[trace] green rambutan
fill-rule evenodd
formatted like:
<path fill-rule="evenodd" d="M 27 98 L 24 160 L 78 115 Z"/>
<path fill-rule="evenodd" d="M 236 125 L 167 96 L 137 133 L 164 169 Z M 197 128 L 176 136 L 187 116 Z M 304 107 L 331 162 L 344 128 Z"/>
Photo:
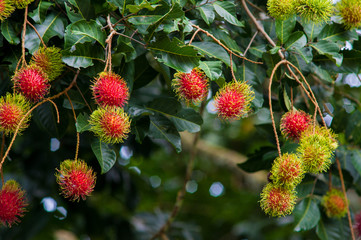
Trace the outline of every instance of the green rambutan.
<path fill-rule="evenodd" d="M 62 61 L 61 49 L 56 47 L 40 47 L 35 53 L 32 57 L 30 64 L 33 64 L 39 66 L 43 71 L 45 73 L 48 75 L 49 81 L 51 81 L 58 77 L 62 72 L 64 67 L 64 65 Z"/>
<path fill-rule="evenodd" d="M 295 14 L 295 0 L 268 0 L 267 3 L 267 8 L 270 15 L 276 19 L 284 20 L 291 16 L 291 15 Z"/>
<path fill-rule="evenodd" d="M 345 26 L 346 30 L 347 29 L 357 28 L 361 26 L 361 0 L 342 0 L 336 5 L 337 9 L 337 14 L 342 18 L 342 22 Z"/>
<path fill-rule="evenodd" d="M 22 9 L 24 8 L 34 1 L 35 0 L 13 0 L 13 2 L 16 8 L 18 9 Z"/>
<path fill-rule="evenodd" d="M 303 162 L 304 170 L 308 172 L 317 174 L 318 173 L 327 171 L 331 163 L 331 159 L 333 155 L 333 152 L 338 146 L 336 139 L 337 136 L 329 129 L 323 127 L 315 126 L 317 127 L 309 126 L 301 135 L 297 151 L 299 155 Z"/>
<path fill-rule="evenodd" d="M 328 217 L 332 217 L 341 218 L 345 216 L 347 212 L 347 209 L 348 205 L 346 201 L 342 191 L 336 189 L 332 189 L 325 194 L 322 199 L 322 204 Z"/>
<path fill-rule="evenodd" d="M 296 6 L 295 7 L 297 12 L 304 20 L 308 21 L 312 21 L 316 23 L 319 23 L 329 21 L 330 18 L 334 11 L 334 9 L 333 4 L 331 0 L 297 0 L 299 1 L 295 1 Z"/>
<path fill-rule="evenodd" d="M 268 183 L 262 191 L 261 196 L 260 205 L 263 211 L 268 215 L 275 217 L 280 217 L 291 214 L 294 208 L 297 199 L 296 192 L 293 190 L 286 189 L 281 187 L 278 187 L 271 183 Z"/>
<path fill-rule="evenodd" d="M 0 20 L 2 21 L 6 19 L 8 17 L 14 12 L 15 8 L 13 5 L 13 1 L 11 0 L 0 0 Z"/>
<path fill-rule="evenodd" d="M 270 178 L 274 186 L 290 189 L 294 189 L 302 180 L 304 176 L 303 164 L 301 159 L 295 154 L 290 154 L 286 153 L 279 157 L 274 161 L 271 171 L 271 174 Z"/>
<path fill-rule="evenodd" d="M 91 126 L 90 130 L 94 132 L 96 136 L 100 137 L 100 140 L 106 143 L 120 143 L 124 141 L 128 136 L 129 131 L 130 133 L 130 127 L 131 121 L 127 115 L 122 108 L 118 107 L 111 107 L 105 106 L 107 107 L 99 108 L 91 114 L 89 122 Z"/>

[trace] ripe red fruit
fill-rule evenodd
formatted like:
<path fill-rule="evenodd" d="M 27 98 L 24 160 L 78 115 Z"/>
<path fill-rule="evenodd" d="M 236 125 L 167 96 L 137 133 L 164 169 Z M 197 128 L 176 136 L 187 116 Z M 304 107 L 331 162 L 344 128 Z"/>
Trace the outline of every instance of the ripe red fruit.
<path fill-rule="evenodd" d="M 121 76 L 111 72 L 102 72 L 97 79 L 96 78 L 92 87 L 91 86 L 96 103 L 103 107 L 106 106 L 112 106 L 123 107 L 127 103 L 129 96 L 129 90 L 125 81 Z"/>
<path fill-rule="evenodd" d="M 299 140 L 300 137 L 302 133 L 303 132 L 312 124 L 312 120 L 310 115 L 302 111 L 289 111 L 282 116 L 280 125 L 282 134 L 287 138 L 293 140 Z"/>
<path fill-rule="evenodd" d="M 79 160 L 67 160 L 63 161 L 60 165 L 60 170 L 57 169 L 56 178 L 58 183 L 60 187 L 61 192 L 65 198 L 69 198 L 72 201 L 78 200 L 79 202 L 80 196 L 84 201 L 86 198 L 86 196 L 89 196 L 93 190 L 95 186 L 96 178 L 95 174 L 91 168 L 87 166 L 87 165 L 84 161 L 77 159 Z"/>
<path fill-rule="evenodd" d="M 347 212 L 347 203 L 342 192 L 336 189 L 331 189 L 333 190 L 328 191 L 324 197 L 322 199 L 322 206 L 323 204 L 325 210 L 328 217 L 333 217 L 340 218 L 345 216 Z"/>
<path fill-rule="evenodd" d="M 8 225 L 10 228 L 15 222 L 15 224 L 20 222 L 19 217 L 23 217 L 25 211 L 25 207 L 28 205 L 26 201 L 24 196 L 25 192 L 22 190 L 17 182 L 13 180 L 9 180 L 4 184 L 0 193 L 0 220 L 3 225 Z"/>
<path fill-rule="evenodd" d="M 185 73 L 179 72 L 174 75 L 175 79 L 173 79 L 172 84 L 174 90 L 180 99 L 184 100 L 187 104 L 194 103 L 198 103 L 203 101 L 207 97 L 208 91 L 208 79 L 206 75 L 198 68 L 194 68 L 190 73 Z"/>
<path fill-rule="evenodd" d="M 127 138 L 130 131 L 130 124 L 131 122 L 128 116 L 122 108 L 116 107 L 106 107 L 104 108 L 100 108 L 96 110 L 91 114 L 89 122 L 91 126 L 90 130 L 94 132 L 100 139 L 102 141 L 106 143 L 118 143 L 123 142 L 123 140 Z"/>
<path fill-rule="evenodd" d="M 224 119 L 239 119 L 246 116 L 250 109 L 250 104 L 254 97 L 254 93 L 249 85 L 245 82 L 240 82 L 234 81 L 227 84 L 222 88 L 219 91 L 215 97 L 215 105 L 218 112 L 218 116 Z"/>
<path fill-rule="evenodd" d="M 50 85 L 47 75 L 42 71 L 40 67 L 33 65 L 29 65 L 18 70 L 15 74 L 12 79 L 14 82 L 14 86 L 15 90 L 19 92 L 26 97 L 29 101 L 36 102 L 42 100 L 49 92 Z"/>
<path fill-rule="evenodd" d="M 355 223 L 354 227 L 358 236 L 360 237 L 361 235 L 361 212 L 360 212 L 356 215 L 355 216 Z"/>

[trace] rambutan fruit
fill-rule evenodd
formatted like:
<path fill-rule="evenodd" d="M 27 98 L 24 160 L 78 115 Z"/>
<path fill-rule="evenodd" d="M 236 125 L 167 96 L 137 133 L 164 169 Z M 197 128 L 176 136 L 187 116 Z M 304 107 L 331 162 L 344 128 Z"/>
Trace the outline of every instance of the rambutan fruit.
<path fill-rule="evenodd" d="M 0 0 L 0 20 L 2 21 L 6 19 L 8 17 L 14 12 L 15 8 L 13 5 L 13 1 L 11 0 Z"/>
<path fill-rule="evenodd" d="M 91 194 L 95 186 L 96 180 L 96 176 L 92 169 L 82 160 L 78 159 L 79 160 L 68 160 L 63 161 L 60 165 L 60 169 L 57 169 L 57 173 L 55 174 L 57 182 L 59 185 L 61 193 L 65 198 L 69 198 L 72 201 L 78 200 L 78 202 L 81 197 L 84 200 Z"/>
<path fill-rule="evenodd" d="M 43 71 L 45 73 L 48 75 L 49 81 L 53 81 L 55 79 L 62 73 L 64 65 L 62 61 L 61 49 L 56 47 L 40 47 L 35 53 L 32 57 L 30 64 L 36 65 L 40 67 Z"/>
<path fill-rule="evenodd" d="M 122 77 L 114 73 L 110 72 L 101 72 L 99 76 L 94 82 L 91 88 L 93 92 L 93 96 L 98 104 L 103 107 L 107 106 L 111 106 L 122 107 L 126 104 L 129 98 L 129 90 L 125 81 Z"/>
<path fill-rule="evenodd" d="M 18 9 L 22 9 L 24 8 L 34 1 L 35 0 L 13 0 L 13 2 L 16 8 Z"/>
<path fill-rule="evenodd" d="M 322 172 L 327 171 L 331 163 L 331 159 L 333 155 L 333 151 L 339 146 L 336 140 L 336 136 L 331 130 L 324 127 L 315 126 L 315 129 L 312 125 L 301 134 L 299 143 L 299 147 L 297 148 L 297 152 L 302 160 L 303 162 L 304 170 L 307 172 L 314 173 L 316 174 Z"/>
<path fill-rule="evenodd" d="M 122 108 L 118 107 L 105 107 L 103 108 L 99 108 L 91 114 L 89 122 L 91 126 L 90 130 L 94 132 L 96 136 L 99 136 L 100 140 L 106 143 L 120 143 L 124 141 L 128 136 L 129 131 L 130 133 L 130 125 L 131 121 L 127 115 Z"/>
<path fill-rule="evenodd" d="M 25 208 L 28 204 L 24 196 L 25 192 L 21 189 L 19 184 L 14 180 L 8 180 L 3 186 L 0 192 L 0 222 L 4 225 L 10 227 L 14 224 L 21 222 L 19 218 L 24 216 L 24 212 L 26 212 Z"/>
<path fill-rule="evenodd" d="M 332 217 L 341 218 L 345 216 L 347 212 L 348 203 L 347 203 L 345 199 L 342 191 L 333 188 L 324 195 L 322 199 L 322 204 L 328 217 Z"/>
<path fill-rule="evenodd" d="M 299 140 L 301 133 L 305 130 L 312 124 L 312 120 L 310 115 L 302 111 L 297 111 L 293 110 L 295 111 L 290 111 L 284 114 L 281 119 L 281 123 L 280 126 L 282 135 L 289 139 L 294 140 Z"/>
<path fill-rule="evenodd" d="M 276 158 L 272 166 L 271 172 L 270 179 L 274 185 L 280 187 L 290 189 L 294 189 L 302 180 L 304 176 L 303 164 L 301 159 L 295 154 L 291 154 L 285 153 L 280 157 Z"/>
<path fill-rule="evenodd" d="M 219 90 L 214 99 L 216 108 L 218 112 L 218 116 L 223 119 L 228 120 L 232 120 L 239 119 L 246 116 L 250 110 L 251 101 L 254 99 L 254 93 L 251 89 L 250 85 L 245 82 L 232 81 L 228 83 Z"/>
<path fill-rule="evenodd" d="M 270 15 L 276 19 L 278 19 L 282 20 L 286 19 L 292 15 L 296 13 L 295 8 L 295 0 L 268 0 L 267 3 L 267 8 Z"/>
<path fill-rule="evenodd" d="M 295 7 L 297 12 L 300 16 L 302 18 L 307 21 L 312 21 L 316 23 L 320 23 L 325 22 L 329 20 L 334 11 L 333 2 L 330 0 L 297 0 L 299 1 L 295 1 L 296 6 Z"/>
<path fill-rule="evenodd" d="M 263 211 L 268 215 L 275 217 L 279 217 L 291 214 L 294 208 L 297 199 L 296 192 L 293 190 L 286 189 L 281 187 L 278 187 L 271 183 L 268 183 L 262 191 L 261 196 L 260 205 Z"/>
<path fill-rule="evenodd" d="M 48 82 L 48 77 L 39 66 L 33 65 L 29 65 L 22 68 L 16 72 L 12 79 L 14 82 L 14 86 L 15 90 L 25 96 L 28 100 L 32 102 L 36 102 L 42 100 L 49 92 L 50 85 Z"/>
<path fill-rule="evenodd" d="M 209 81 L 208 77 L 204 74 L 202 70 L 198 68 L 194 68 L 190 73 L 177 72 L 174 76 L 175 77 L 172 82 L 173 87 L 175 92 L 180 99 L 185 101 L 188 104 L 193 103 L 195 104 L 203 101 L 207 97 L 208 93 L 208 81 Z"/>
<path fill-rule="evenodd" d="M 356 232 L 356 233 L 360 238 L 361 234 L 361 212 L 359 212 L 359 213 L 355 215 L 355 221 L 354 228 Z"/>
<path fill-rule="evenodd" d="M 0 98 L 0 132 L 3 132 L 7 135 L 15 132 L 21 120 L 30 109 L 30 104 L 25 98 L 25 97 L 19 94 L 13 94 L 7 93 L 7 95 Z M 19 127 L 19 133 L 23 130 L 28 126 L 27 122 L 29 121 L 30 115 L 28 115 L 23 121 Z"/>
<path fill-rule="evenodd" d="M 342 18 L 342 22 L 344 25 L 346 29 L 348 29 L 357 28 L 361 26 L 361 0 L 342 0 L 336 5 L 337 9 L 337 14 Z"/>

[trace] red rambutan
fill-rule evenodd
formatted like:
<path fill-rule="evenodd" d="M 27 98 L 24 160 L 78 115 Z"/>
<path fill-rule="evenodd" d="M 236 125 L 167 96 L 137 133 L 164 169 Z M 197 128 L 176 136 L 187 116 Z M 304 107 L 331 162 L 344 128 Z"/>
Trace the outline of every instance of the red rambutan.
<path fill-rule="evenodd" d="M 19 92 L 26 97 L 29 101 L 36 102 L 42 100 L 49 92 L 50 85 L 49 83 L 48 76 L 43 72 L 41 68 L 35 65 L 29 65 L 18 70 L 15 74 L 12 79 L 14 82 L 14 86 L 15 90 Z"/>
<path fill-rule="evenodd" d="M 9 180 L 4 184 L 0 193 L 0 220 L 3 225 L 8 225 L 10 228 L 15 222 L 15 224 L 19 222 L 19 218 L 24 216 L 25 208 L 28 205 L 24 197 L 25 191 L 21 190 L 20 186 L 17 182 L 13 180 Z"/>
<path fill-rule="evenodd" d="M 239 119 L 246 116 L 250 109 L 250 104 L 254 97 L 254 93 L 249 85 L 245 82 L 240 82 L 234 81 L 227 84 L 221 88 L 215 97 L 215 105 L 218 112 L 218 116 L 224 119 Z"/>
<path fill-rule="evenodd" d="M 118 143 L 123 142 L 123 140 L 127 138 L 130 131 L 130 124 L 131 122 L 128 116 L 121 107 L 106 107 L 104 108 L 99 108 L 91 114 L 89 122 L 91 126 L 90 130 L 94 132 L 100 139 L 102 141 L 106 143 Z"/>
<path fill-rule="evenodd" d="M 359 212 L 359 213 L 355 215 L 355 222 L 354 229 L 355 229 L 358 236 L 360 237 L 361 235 L 361 212 Z"/>
<path fill-rule="evenodd" d="M 347 203 L 342 192 L 341 191 L 336 189 L 331 189 L 333 190 L 328 191 L 324 197 L 322 199 L 322 206 L 323 204 L 325 210 L 328 217 L 335 217 L 340 218 L 345 216 L 347 212 Z"/>
<path fill-rule="evenodd" d="M 302 111 L 289 111 L 282 116 L 281 120 L 281 124 L 280 124 L 282 135 L 289 139 L 294 140 L 299 140 L 300 137 L 302 132 L 306 130 L 312 123 L 312 120 L 310 115 Z"/>
<path fill-rule="evenodd" d="M 198 68 L 194 68 L 190 73 L 186 73 L 178 72 L 174 75 L 175 79 L 173 79 L 172 84 L 177 95 L 180 99 L 184 100 L 187 104 L 192 103 L 198 103 L 203 101 L 207 97 L 208 91 L 208 77 Z"/>
<path fill-rule="evenodd" d="M 60 165 L 60 169 L 57 169 L 57 173 L 55 175 L 58 183 L 60 187 L 61 193 L 65 198 L 69 198 L 72 201 L 78 200 L 78 202 L 81 197 L 84 201 L 86 198 L 86 196 L 89 196 L 93 190 L 95 186 L 96 178 L 95 174 L 91 168 L 83 161 L 78 159 L 79 160 L 67 160 L 63 161 Z"/>
<path fill-rule="evenodd" d="M 103 107 L 106 106 L 112 106 L 123 107 L 127 103 L 129 96 L 129 90 L 125 81 L 121 76 L 111 72 L 102 72 L 97 79 L 96 78 L 92 87 L 93 95 L 97 103 L 98 104 Z"/>

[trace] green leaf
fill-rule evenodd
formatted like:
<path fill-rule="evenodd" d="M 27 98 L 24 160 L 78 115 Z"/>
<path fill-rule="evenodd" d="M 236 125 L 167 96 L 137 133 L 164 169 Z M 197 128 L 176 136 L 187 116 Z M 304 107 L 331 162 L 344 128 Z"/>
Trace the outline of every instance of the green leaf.
<path fill-rule="evenodd" d="M 290 34 L 288 41 L 285 44 L 285 49 L 288 50 L 298 50 L 302 48 L 306 45 L 307 41 L 307 39 L 303 32 L 297 31 L 298 32 L 294 32 L 291 36 Z"/>
<path fill-rule="evenodd" d="M 104 50 L 99 46 L 93 45 L 90 43 L 86 43 L 84 44 L 77 44 L 75 49 L 76 50 L 72 51 L 67 50 L 62 52 L 63 57 L 62 58 L 63 62 L 67 64 L 69 66 L 76 68 L 86 68 L 90 66 L 93 66 L 93 60 L 96 60 L 104 62 Z"/>
<path fill-rule="evenodd" d="M 192 109 L 182 109 L 181 104 L 173 98 L 158 98 L 151 102 L 147 108 L 147 109 L 157 113 L 163 114 L 164 116 L 168 117 L 177 129 L 179 131 L 184 131 L 186 130 L 192 133 L 200 131 L 200 126 L 204 123 L 200 115 Z"/>
<path fill-rule="evenodd" d="M 360 162 L 361 156 L 361 151 L 356 149 L 352 149 L 354 150 L 348 150 L 349 152 L 349 154 L 347 155 L 349 159 L 350 159 L 352 164 L 359 174 L 361 175 L 361 160 Z"/>
<path fill-rule="evenodd" d="M 77 132 L 81 133 L 82 132 L 89 130 L 91 127 L 89 123 L 89 115 L 86 113 L 80 113 L 77 118 L 77 120 L 75 124 Z"/>
<path fill-rule="evenodd" d="M 214 81 L 220 78 L 222 74 L 222 62 L 218 61 L 200 61 L 200 65 L 199 66 L 205 73 L 211 81 Z"/>
<path fill-rule="evenodd" d="M 197 51 L 191 46 L 186 45 L 178 39 L 174 37 L 171 42 L 168 37 L 163 37 L 150 45 L 148 48 L 154 50 L 162 52 L 162 58 L 157 60 L 162 62 L 166 65 L 175 69 L 182 72 L 190 72 L 194 67 L 198 66 L 199 57 L 197 55 Z"/>
<path fill-rule="evenodd" d="M 16 45 L 20 43 L 20 39 L 17 35 L 19 34 L 21 25 L 18 23 L 8 19 L 6 20 L 1 22 L 1 32 L 5 39 L 11 44 L 12 44 Z"/>
<path fill-rule="evenodd" d="M 319 222 L 316 229 L 316 233 L 318 237 L 322 240 L 334 240 L 347 239 L 351 239 L 350 227 L 349 229 L 347 218 L 336 219 L 332 218 L 322 218 Z"/>
<path fill-rule="evenodd" d="M 177 130 L 171 121 L 167 118 L 159 114 L 157 114 L 153 116 L 150 116 L 150 124 L 149 129 L 148 136 L 154 139 L 164 139 L 166 140 L 173 145 L 178 153 L 182 151 L 181 144 L 181 139 L 179 134 Z"/>
<path fill-rule="evenodd" d="M 72 23 L 76 22 L 80 20 L 84 20 L 84 19 L 80 13 L 76 12 L 74 8 L 69 5 L 70 4 L 65 3 L 64 5 L 65 5 L 66 12 L 69 19 Z"/>
<path fill-rule="evenodd" d="M 309 64 L 312 60 L 313 59 L 312 48 L 310 47 L 304 47 L 300 49 L 293 49 L 294 53 L 295 52 L 297 53 L 295 54 L 297 58 L 300 57 L 301 57 L 306 64 Z M 305 70 L 305 66 L 304 66 L 299 69 Z M 300 67 L 300 65 L 297 66 Z"/>
<path fill-rule="evenodd" d="M 257 150 L 253 153 L 250 155 L 248 155 L 248 158 L 246 162 L 239 164 L 237 164 L 237 166 L 247 172 L 253 173 L 262 170 L 268 170 L 270 169 L 275 158 L 278 157 L 277 151 L 275 148 L 271 147 L 261 147 L 261 148 Z"/>
<path fill-rule="evenodd" d="M 111 145 L 103 143 L 98 139 L 97 139 L 91 143 L 91 148 L 98 161 L 101 168 L 101 174 L 103 174 L 107 172 L 112 168 L 116 161 L 116 154 L 114 150 L 112 149 Z"/>
<path fill-rule="evenodd" d="M 331 76 L 327 70 L 325 70 L 318 66 L 313 63 L 311 65 L 311 70 L 313 74 L 317 75 L 320 79 L 330 83 L 334 82 L 333 81 L 333 80 Z"/>
<path fill-rule="evenodd" d="M 335 24 L 326 24 L 319 35 L 318 36 L 318 40 L 325 40 L 333 42 L 340 41 L 345 41 L 356 40 L 358 39 L 358 35 L 355 29 L 350 30 L 346 30 L 342 24 L 338 24 L 334 23 Z"/>
<path fill-rule="evenodd" d="M 82 17 L 84 19 L 89 20 L 95 16 L 94 8 L 90 6 L 92 6 L 91 0 L 68 0 L 68 2 L 74 6 L 78 11 L 78 12 Z"/>
<path fill-rule="evenodd" d="M 243 53 L 242 52 L 239 46 L 235 40 L 227 33 L 223 30 L 219 29 L 212 29 L 211 33 L 225 45 L 229 48 L 235 52 L 239 53 Z"/>
<path fill-rule="evenodd" d="M 296 17 L 294 14 L 293 16 L 283 21 L 284 20 L 276 20 L 276 32 L 277 36 L 280 41 L 281 44 L 283 44 L 288 40 L 291 35 L 292 32 L 295 27 L 296 23 Z"/>
<path fill-rule="evenodd" d="M 38 4 L 38 6 L 34 11 L 29 13 L 29 15 L 36 23 L 40 24 L 44 22 L 46 15 L 47 12 L 50 7 L 54 5 L 54 3 L 43 1 L 41 0 Z"/>
<path fill-rule="evenodd" d="M 64 34 L 64 22 L 65 20 L 60 17 L 61 12 L 57 14 L 51 13 L 46 16 L 46 17 L 43 23 L 39 25 L 40 24 L 36 24 L 35 27 L 45 43 L 45 44 L 53 37 L 58 36 L 59 38 L 63 38 Z M 25 39 L 25 46 L 29 51 L 32 54 L 38 49 L 40 45 L 40 41 L 37 34 L 35 32 L 32 28 L 28 27 L 27 26 L 27 31 Z"/>
<path fill-rule="evenodd" d="M 198 12 L 199 11 L 202 18 L 205 22 L 208 26 L 209 25 L 213 22 L 215 17 L 214 8 L 212 5 L 204 5 L 202 6 L 197 8 Z"/>
<path fill-rule="evenodd" d="M 295 224 L 296 222 L 295 231 L 302 231 L 309 230 L 316 226 L 318 222 L 320 219 L 320 212 L 316 201 L 309 197 L 304 199 L 299 203 L 297 205 L 295 208 L 294 213 L 295 221 L 294 219 Z"/>
<path fill-rule="evenodd" d="M 357 110 L 352 113 L 352 114 L 348 116 L 345 133 L 347 140 L 358 144 L 361 143 L 361 112 L 358 110 Z"/>
<path fill-rule="evenodd" d="M 361 60 L 361 51 L 352 49 L 353 50 L 345 50 L 341 51 L 341 52 L 343 56 L 343 60 L 342 67 L 346 72 L 350 72 L 358 74 L 360 72 L 360 68 L 361 66 L 359 63 Z"/>
<path fill-rule="evenodd" d="M 245 25 L 237 19 L 236 14 L 235 7 L 234 3 L 226 1 L 220 2 L 222 1 L 216 1 L 213 5 L 214 8 L 218 15 L 225 19 L 228 22 L 236 26 L 242 27 Z"/>
<path fill-rule="evenodd" d="M 122 14 L 123 15 L 125 14 L 126 6 L 130 4 L 134 4 L 134 0 L 107 0 L 107 2 L 112 4 L 118 7 L 120 11 Z"/>
<path fill-rule="evenodd" d="M 325 25 L 326 24 L 316 23 L 312 21 L 311 21 L 309 22 L 302 22 L 304 28 L 304 32 L 305 32 L 310 42 L 311 42 L 318 36 Z"/>
<path fill-rule="evenodd" d="M 340 49 L 339 50 L 339 46 L 335 43 L 326 41 L 327 40 L 321 40 L 320 42 L 308 44 L 312 47 L 321 55 L 324 55 L 330 58 L 335 60 L 337 66 L 340 66 L 342 62 L 342 55 L 338 53 Z"/>
<path fill-rule="evenodd" d="M 126 6 L 127 10 L 128 8 L 131 13 L 136 13 L 143 9 L 146 9 L 150 11 L 154 11 L 158 6 L 162 6 L 159 4 L 154 4 L 156 3 L 160 1 L 161 0 L 153 1 L 152 0 L 152 4 L 147 1 L 148 0 L 143 0 L 143 2 L 137 5 L 130 5 L 130 4 Z"/>
<path fill-rule="evenodd" d="M 282 48 L 280 46 L 277 46 L 273 47 L 270 51 L 271 54 L 274 55 L 272 54 L 277 54 L 277 52 Z"/>
<path fill-rule="evenodd" d="M 96 41 L 101 44 L 101 46 L 105 48 L 105 42 L 106 36 L 105 32 L 101 30 L 102 26 L 97 23 L 96 21 L 92 20 L 88 22 L 88 21 L 84 20 L 80 20 L 80 21 L 74 23 L 70 25 L 66 30 L 70 32 L 67 34 L 66 43 L 66 49 L 71 44 L 72 46 L 80 42 L 91 42 L 95 40 Z M 72 36 L 71 41 L 71 43 L 67 42 L 69 41 L 69 35 Z"/>
<path fill-rule="evenodd" d="M 230 66 L 230 58 L 228 54 L 224 48 L 215 43 L 211 42 L 193 42 L 192 45 L 194 47 L 200 51 L 201 53 L 210 57 L 219 59 L 220 60 L 226 64 L 228 66 Z"/>

